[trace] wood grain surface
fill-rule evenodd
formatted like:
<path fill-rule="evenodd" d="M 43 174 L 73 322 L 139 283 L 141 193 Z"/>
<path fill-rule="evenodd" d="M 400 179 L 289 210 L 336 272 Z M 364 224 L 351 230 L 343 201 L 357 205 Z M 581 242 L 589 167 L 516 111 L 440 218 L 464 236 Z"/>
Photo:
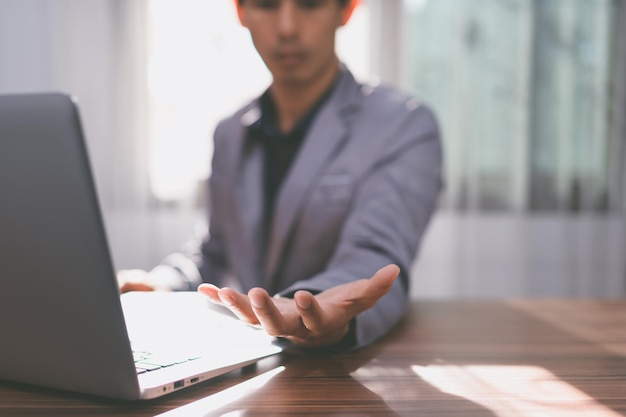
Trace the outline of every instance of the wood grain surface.
<path fill-rule="evenodd" d="M 548 300 L 414 301 L 404 320 L 384 339 L 366 349 L 343 355 L 283 355 L 261 361 L 258 365 L 230 373 L 214 380 L 157 400 L 125 403 L 0 381 L 0 416 L 153 416 L 163 413 L 167 416 L 368 416 L 456 416 L 603 417 L 626 416 L 626 300 Z M 262 384 L 253 378 L 273 373 Z"/>

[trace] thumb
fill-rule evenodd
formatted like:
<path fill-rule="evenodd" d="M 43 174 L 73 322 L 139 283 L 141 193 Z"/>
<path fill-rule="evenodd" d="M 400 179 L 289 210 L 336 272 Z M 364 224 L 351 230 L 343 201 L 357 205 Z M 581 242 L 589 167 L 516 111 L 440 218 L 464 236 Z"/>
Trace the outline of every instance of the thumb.
<path fill-rule="evenodd" d="M 367 292 L 378 299 L 389 292 L 394 282 L 399 275 L 400 269 L 396 264 L 389 264 L 377 271 L 369 280 Z"/>

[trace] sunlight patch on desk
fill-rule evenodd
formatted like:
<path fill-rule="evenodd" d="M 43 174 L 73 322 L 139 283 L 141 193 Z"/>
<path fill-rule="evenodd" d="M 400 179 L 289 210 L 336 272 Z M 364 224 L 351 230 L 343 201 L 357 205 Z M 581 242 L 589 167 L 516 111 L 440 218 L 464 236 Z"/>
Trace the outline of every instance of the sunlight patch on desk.
<path fill-rule="evenodd" d="M 367 389 L 380 397 L 391 408 L 396 401 L 402 402 L 416 397 L 415 387 L 412 383 L 415 379 L 414 373 L 408 367 L 391 366 L 381 363 L 378 359 L 374 359 L 350 374 L 352 378 L 357 381 Z M 391 379 L 405 382 L 392 387 L 389 382 Z"/>
<path fill-rule="evenodd" d="M 242 411 L 236 410 L 225 413 L 219 410 L 254 393 L 262 387 L 273 378 L 284 370 L 285 366 L 281 366 L 229 388 L 173 410 L 160 414 L 155 417 L 206 417 L 214 415 L 227 416 L 235 417 L 241 415 Z"/>
<path fill-rule="evenodd" d="M 534 366 L 482 365 L 433 365 L 423 366 L 413 365 L 411 368 L 415 374 L 442 392 L 464 398 L 489 409 L 499 417 L 527 416 L 538 417 L 618 417 L 619 414 L 600 404 L 588 395 L 559 378 L 544 368 Z"/>

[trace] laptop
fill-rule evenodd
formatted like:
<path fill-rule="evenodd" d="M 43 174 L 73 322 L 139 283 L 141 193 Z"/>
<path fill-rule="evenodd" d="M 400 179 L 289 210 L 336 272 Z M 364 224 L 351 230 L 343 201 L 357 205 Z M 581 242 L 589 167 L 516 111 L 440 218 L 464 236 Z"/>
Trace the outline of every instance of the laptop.
<path fill-rule="evenodd" d="M 120 296 L 75 101 L 66 94 L 0 95 L 0 379 L 125 400 L 148 399 L 162 396 L 253 363 L 265 357 L 279 353 L 282 349 L 263 331 L 238 321 L 223 308 L 212 304 L 195 292 L 167 293 L 131 293 Z"/>

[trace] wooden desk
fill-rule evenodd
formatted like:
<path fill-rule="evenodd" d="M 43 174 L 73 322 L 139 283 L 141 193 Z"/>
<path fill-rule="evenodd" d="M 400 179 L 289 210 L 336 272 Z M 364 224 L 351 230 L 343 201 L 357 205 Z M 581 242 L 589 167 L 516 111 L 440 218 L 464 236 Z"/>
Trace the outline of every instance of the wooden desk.
<path fill-rule="evenodd" d="M 266 359 L 254 368 L 235 372 L 171 396 L 148 402 L 120 403 L 0 381 L 0 416 L 77 415 L 153 416 L 204 398 L 195 409 L 181 408 L 181 415 L 193 416 L 192 412 L 201 409 L 205 415 L 268 416 L 322 415 L 421 416 L 578 416 L 609 417 L 626 415 L 626 300 L 522 300 L 516 301 L 422 301 L 413 303 L 406 318 L 387 338 L 368 348 L 355 353 L 330 357 L 299 357 L 289 356 Z M 239 389 L 251 378 L 273 370 L 278 373 L 263 385 L 242 394 Z"/>

